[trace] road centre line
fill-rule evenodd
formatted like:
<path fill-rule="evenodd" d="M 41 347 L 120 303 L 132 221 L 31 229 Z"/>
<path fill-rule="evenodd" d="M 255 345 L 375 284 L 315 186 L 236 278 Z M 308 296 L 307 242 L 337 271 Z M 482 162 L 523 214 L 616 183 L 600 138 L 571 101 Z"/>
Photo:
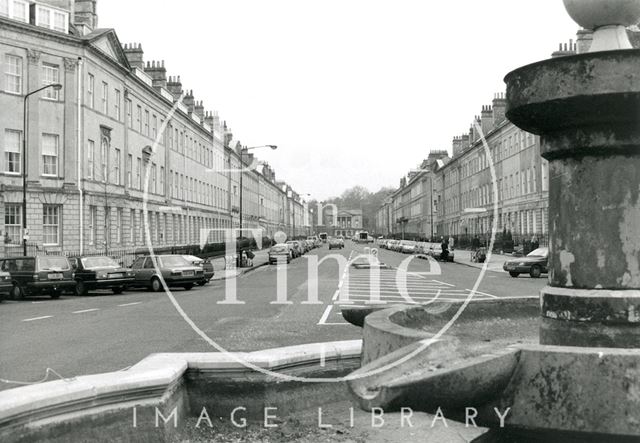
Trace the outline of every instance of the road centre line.
<path fill-rule="evenodd" d="M 328 305 L 323 314 L 320 320 L 317 324 L 320 325 L 327 324 L 325 323 L 329 316 L 334 305 L 332 304 L 330 305 Z"/>
<path fill-rule="evenodd" d="M 72 314 L 78 314 L 92 312 L 100 310 L 101 309 L 95 308 L 90 309 L 83 310 L 72 312 Z"/>
<path fill-rule="evenodd" d="M 136 302 L 132 303 L 122 304 L 118 305 L 118 307 L 126 307 L 140 304 L 143 302 Z"/>
<path fill-rule="evenodd" d="M 39 317 L 27 319 L 21 320 L 24 322 L 29 322 L 46 319 L 54 317 L 52 316 L 42 316 L 40 317 Z"/>

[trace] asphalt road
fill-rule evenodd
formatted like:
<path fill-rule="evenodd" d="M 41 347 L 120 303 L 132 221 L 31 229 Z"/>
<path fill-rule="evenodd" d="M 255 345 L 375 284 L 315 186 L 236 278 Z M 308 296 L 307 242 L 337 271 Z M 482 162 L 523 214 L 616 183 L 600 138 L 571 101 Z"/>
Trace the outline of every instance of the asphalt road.
<path fill-rule="evenodd" d="M 48 380 L 125 369 L 153 352 L 216 352 L 215 348 L 195 332 L 164 292 L 131 291 L 118 295 L 96 293 L 85 297 L 65 296 L 58 300 L 35 298 L 19 301 L 4 301 L 0 306 L 0 390 L 21 386 L 17 382 L 33 383 L 44 379 L 49 369 Z M 220 281 L 188 291 L 176 290 L 172 294 L 188 318 L 213 341 L 228 351 L 253 350 L 315 342 L 356 339 L 361 337 L 360 329 L 345 322 L 341 316 L 340 307 L 344 300 L 339 289 L 349 287 L 349 303 L 367 304 L 369 294 L 369 270 L 350 270 L 347 285 L 335 259 L 322 262 L 318 270 L 318 304 L 308 304 L 308 258 L 298 258 L 288 265 L 261 267 L 234 280 L 237 285 L 237 299 L 245 304 L 224 304 L 227 282 Z M 442 299 L 480 298 L 537 296 L 547 279 L 511 278 L 500 270 L 489 270 L 481 281 L 476 292 L 472 291 L 480 273 L 479 269 L 456 263 L 440 263 L 439 273 L 428 261 L 415 259 L 410 261 L 402 274 L 407 283 L 407 292 L 413 302 L 424 303 L 436 296 Z M 381 271 L 380 303 L 408 302 L 397 290 L 395 269 Z M 364 251 L 364 247 L 347 241 L 346 249 L 329 251 L 325 245 L 304 257 L 317 255 L 320 260 L 330 253 L 348 258 Z M 399 268 L 410 256 L 383 250 L 379 252 L 380 260 L 393 268 Z M 285 296 L 288 304 L 278 303 L 278 274 L 287 281 Z"/>

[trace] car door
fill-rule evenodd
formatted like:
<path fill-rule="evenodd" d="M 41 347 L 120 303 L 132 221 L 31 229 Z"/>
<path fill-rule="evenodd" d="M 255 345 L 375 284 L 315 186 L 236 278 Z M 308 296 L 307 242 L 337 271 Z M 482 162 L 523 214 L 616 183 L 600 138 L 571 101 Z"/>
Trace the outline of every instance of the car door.
<path fill-rule="evenodd" d="M 144 280 L 144 265 L 147 257 L 139 257 L 134 260 L 130 268 L 134 271 L 135 276 L 134 285 L 137 286 L 144 286 L 149 282 Z"/>

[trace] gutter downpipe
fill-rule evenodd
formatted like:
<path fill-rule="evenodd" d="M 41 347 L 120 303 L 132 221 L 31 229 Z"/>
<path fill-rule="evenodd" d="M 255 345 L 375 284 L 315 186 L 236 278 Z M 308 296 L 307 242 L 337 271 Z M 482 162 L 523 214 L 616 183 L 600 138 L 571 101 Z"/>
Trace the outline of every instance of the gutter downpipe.
<path fill-rule="evenodd" d="M 79 194 L 79 251 L 80 255 L 84 255 L 84 198 L 82 174 L 82 100 L 83 95 L 82 93 L 83 61 L 82 57 L 78 57 L 77 88 L 77 172 L 77 183 Z"/>

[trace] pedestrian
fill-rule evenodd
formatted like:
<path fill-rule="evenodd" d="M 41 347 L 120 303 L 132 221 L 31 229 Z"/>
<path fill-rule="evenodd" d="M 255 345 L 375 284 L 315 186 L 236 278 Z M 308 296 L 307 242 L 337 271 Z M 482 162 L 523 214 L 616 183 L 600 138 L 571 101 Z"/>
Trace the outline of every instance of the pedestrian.
<path fill-rule="evenodd" d="M 9 244 L 11 243 L 11 239 L 8 233 L 8 232 L 5 231 L 4 238 L 4 242 L 5 244 Z"/>
<path fill-rule="evenodd" d="M 442 249 L 440 260 L 447 261 L 449 253 L 448 248 L 448 242 L 446 242 L 443 236 L 441 239 L 441 251 Z"/>
<path fill-rule="evenodd" d="M 448 240 L 449 251 L 450 250 L 452 251 L 454 248 L 454 239 L 451 235 Z"/>
<path fill-rule="evenodd" d="M 532 250 L 535 250 L 539 248 L 539 242 L 537 236 L 534 234 L 531 239 L 531 246 Z"/>

